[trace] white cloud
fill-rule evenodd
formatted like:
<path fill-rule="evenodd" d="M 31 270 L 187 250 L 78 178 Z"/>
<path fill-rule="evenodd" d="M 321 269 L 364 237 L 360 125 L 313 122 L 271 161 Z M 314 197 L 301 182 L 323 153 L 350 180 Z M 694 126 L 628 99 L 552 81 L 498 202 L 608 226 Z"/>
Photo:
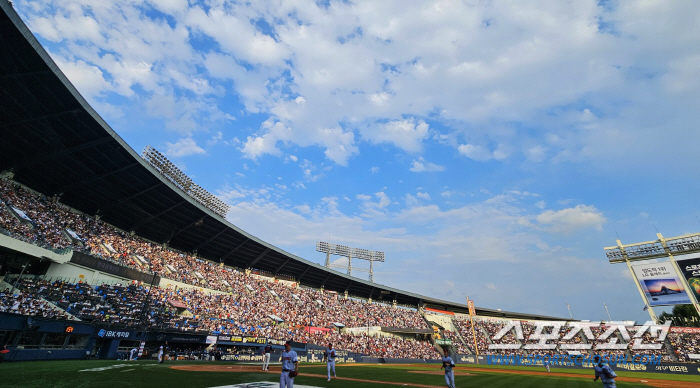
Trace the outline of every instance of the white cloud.
<path fill-rule="evenodd" d="M 420 201 L 414 196 L 409 193 L 408 192 L 405 196 L 405 203 L 407 208 L 411 208 L 420 205 Z"/>
<path fill-rule="evenodd" d="M 371 167 L 369 171 L 373 174 L 378 173 L 380 170 L 380 168 L 375 166 L 373 167 Z"/>
<path fill-rule="evenodd" d="M 536 207 L 540 209 L 544 209 L 546 206 L 546 202 L 543 200 L 536 202 L 535 205 Z"/>
<path fill-rule="evenodd" d="M 183 138 L 174 143 L 166 143 L 167 150 L 166 152 L 167 156 L 175 158 L 200 154 L 206 154 L 205 150 L 197 145 L 195 141 L 191 138 Z"/>
<path fill-rule="evenodd" d="M 550 231 L 561 233 L 570 233 L 583 228 L 594 228 L 598 230 L 602 230 L 602 225 L 608 221 L 600 211 L 593 206 L 577 205 L 576 207 L 564 209 L 557 211 L 549 210 L 542 213 L 536 217 L 537 221 L 541 224 L 547 226 Z"/>
<path fill-rule="evenodd" d="M 498 160 L 503 160 L 507 158 L 510 154 L 506 151 L 506 147 L 501 144 L 500 143 L 495 150 L 491 151 L 484 147 L 477 145 L 469 144 L 459 145 L 458 149 L 459 153 L 467 157 L 476 161 L 485 161 L 493 159 Z"/>
<path fill-rule="evenodd" d="M 430 200 L 430 195 L 427 193 L 423 192 L 419 192 L 415 195 L 419 198 L 426 200 Z"/>
<path fill-rule="evenodd" d="M 302 214 L 309 214 L 311 213 L 311 209 L 309 205 L 304 204 L 304 205 L 295 206 L 294 208 L 297 209 L 298 212 Z"/>
<path fill-rule="evenodd" d="M 211 146 L 215 145 L 220 141 L 223 139 L 223 133 L 220 131 L 219 131 L 214 135 L 207 141 L 207 145 L 211 147 Z"/>
<path fill-rule="evenodd" d="M 414 153 L 422 151 L 422 141 L 428 137 L 429 125 L 421 120 L 416 121 L 414 118 L 409 119 L 391 121 L 385 124 L 366 127 L 362 131 L 362 137 L 374 143 L 391 143 L 405 151 Z"/>
<path fill-rule="evenodd" d="M 435 172 L 444 171 L 445 167 L 426 161 L 422 156 L 417 160 L 413 160 L 412 167 L 408 170 L 415 172 Z"/>
<path fill-rule="evenodd" d="M 538 146 L 531 147 L 525 150 L 524 152 L 527 159 L 534 162 L 541 162 L 545 159 L 546 155 L 547 148 L 537 145 Z"/>
<path fill-rule="evenodd" d="M 611 167 L 610 160 L 633 160 L 648 163 L 660 141 L 669 146 L 673 140 L 695 132 L 699 54 L 687 48 L 700 44 L 694 25 L 700 10 L 688 3 L 600 6 L 594 1 L 562 3 L 407 3 L 395 0 L 378 3 L 334 3 L 328 8 L 309 2 L 289 2 L 272 6 L 262 3 L 231 4 L 215 1 L 205 7 L 182 0 L 152 0 L 149 8 L 133 2 L 48 1 L 22 2 L 29 6 L 18 8 L 34 32 L 59 47 L 51 54 L 83 93 L 108 110 L 109 91 L 131 99 L 147 116 L 162 117 L 165 109 L 169 128 L 188 134 L 205 126 L 192 123 L 203 120 L 232 120 L 226 111 L 232 96 L 239 99 L 246 113 L 260 114 L 291 129 L 287 137 L 274 132 L 265 141 L 275 147 L 249 147 L 246 156 L 255 158 L 280 146 L 323 147 L 327 158 L 342 165 L 359 152 L 354 134 L 372 143 L 390 143 L 407 152 L 420 152 L 429 134 L 428 117 L 444 126 L 432 138 L 475 160 L 505 160 L 517 154 L 533 162 L 595 162 Z M 146 105 L 154 96 L 174 96 L 176 107 L 158 110 L 159 102 Z M 675 152 L 677 160 L 698 158 L 690 145 Z M 252 141 L 274 131 L 261 128 Z M 201 49 L 200 38 L 215 42 Z M 658 133 L 673 134 L 656 141 Z M 511 123 L 521 123 L 524 130 L 513 128 Z M 665 117 L 679 117 L 671 124 Z M 613 102 L 629 101 L 622 107 Z"/>
<path fill-rule="evenodd" d="M 262 155 L 266 154 L 277 155 L 281 155 L 281 151 L 276 146 L 276 140 L 272 134 L 266 134 L 258 137 L 249 136 L 243 146 L 241 150 L 245 157 L 255 160 Z"/>

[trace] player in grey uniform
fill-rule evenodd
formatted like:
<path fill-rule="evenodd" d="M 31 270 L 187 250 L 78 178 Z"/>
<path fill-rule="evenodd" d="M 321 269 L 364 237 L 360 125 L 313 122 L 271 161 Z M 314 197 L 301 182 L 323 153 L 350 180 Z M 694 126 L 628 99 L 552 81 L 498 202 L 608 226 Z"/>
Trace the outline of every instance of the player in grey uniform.
<path fill-rule="evenodd" d="M 447 347 L 444 350 L 445 356 L 446 357 L 442 357 L 442 365 L 441 369 L 445 369 L 445 378 L 446 384 L 448 388 L 456 388 L 454 378 L 454 373 L 453 369 L 455 366 L 454 361 L 449 356 Z"/>
<path fill-rule="evenodd" d="M 328 349 L 324 353 L 323 360 L 327 362 L 327 374 L 328 378 L 327 381 L 331 381 L 331 369 L 333 372 L 333 377 L 336 378 L 335 365 L 336 354 L 334 349 L 332 343 L 328 343 Z"/>
<path fill-rule="evenodd" d="M 288 374 L 293 371 L 298 372 L 298 357 L 296 352 L 291 349 L 291 344 L 288 340 L 285 344 L 285 349 L 282 353 L 281 359 L 282 361 L 282 372 L 280 378 L 280 388 L 293 388 L 294 378 Z"/>
<path fill-rule="evenodd" d="M 601 356 L 599 363 L 594 367 L 595 373 L 595 377 L 592 381 L 596 381 L 600 378 L 604 388 L 616 388 L 615 380 L 613 379 L 618 376 L 614 372 L 609 365 L 603 365 L 603 360 Z"/>

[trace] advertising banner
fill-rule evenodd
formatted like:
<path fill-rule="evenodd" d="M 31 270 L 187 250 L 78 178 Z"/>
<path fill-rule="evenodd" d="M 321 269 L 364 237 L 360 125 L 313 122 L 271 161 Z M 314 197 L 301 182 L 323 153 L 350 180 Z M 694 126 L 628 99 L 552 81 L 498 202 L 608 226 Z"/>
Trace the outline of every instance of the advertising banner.
<path fill-rule="evenodd" d="M 268 343 L 268 338 L 266 337 L 247 336 L 235 335 L 218 335 L 216 338 L 216 343 L 229 343 L 227 342 L 236 343 L 245 343 L 263 345 Z M 280 344 L 284 344 L 284 341 L 280 341 Z"/>
<path fill-rule="evenodd" d="M 664 263 L 642 264 L 634 265 L 633 268 L 636 275 L 648 301 L 651 306 L 686 304 L 690 303 L 689 297 L 683 287 L 672 265 L 669 261 Z"/>
<path fill-rule="evenodd" d="M 700 328 L 690 327 L 671 327 L 669 332 L 676 333 L 681 333 L 696 334 L 700 334 Z"/>
<path fill-rule="evenodd" d="M 677 258 L 677 262 L 682 272 L 690 287 L 690 291 L 693 292 L 697 300 L 700 300 L 700 255 L 690 255 L 682 256 Z"/>
<path fill-rule="evenodd" d="M 322 334 L 326 333 L 330 331 L 330 329 L 326 328 L 317 327 L 309 326 L 305 326 L 305 330 L 313 334 Z"/>

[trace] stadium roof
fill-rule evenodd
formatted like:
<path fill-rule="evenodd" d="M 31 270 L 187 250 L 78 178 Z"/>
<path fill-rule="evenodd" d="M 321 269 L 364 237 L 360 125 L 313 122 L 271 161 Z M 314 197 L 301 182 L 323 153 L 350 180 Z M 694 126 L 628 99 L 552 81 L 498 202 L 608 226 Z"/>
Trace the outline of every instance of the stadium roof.
<path fill-rule="evenodd" d="M 0 49 L 3 53 L 0 57 L 0 171 L 12 170 L 15 180 L 48 196 L 59 195 L 61 202 L 87 214 L 99 216 L 103 221 L 157 243 L 167 243 L 170 247 L 186 252 L 195 252 L 201 257 L 240 268 L 254 268 L 274 274 L 292 275 L 303 285 L 349 293 L 356 296 L 413 305 L 424 303 L 427 307 L 463 313 L 467 312 L 467 306 L 424 296 L 365 281 L 324 267 L 286 252 L 247 233 L 198 203 L 161 175 L 141 158 L 91 107 L 56 65 L 8 2 L 0 0 Z M 477 308 L 478 315 L 528 319 L 563 319 L 558 318 Z"/>

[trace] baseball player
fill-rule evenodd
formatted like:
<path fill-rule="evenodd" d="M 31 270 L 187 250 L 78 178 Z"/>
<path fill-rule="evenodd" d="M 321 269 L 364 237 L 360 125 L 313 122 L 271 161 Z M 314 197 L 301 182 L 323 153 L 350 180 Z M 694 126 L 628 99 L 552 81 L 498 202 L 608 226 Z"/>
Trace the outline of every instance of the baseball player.
<path fill-rule="evenodd" d="M 289 340 L 285 344 L 285 349 L 282 353 L 281 359 L 282 361 L 282 372 L 280 378 L 280 388 L 293 388 L 294 378 L 298 373 L 298 357 L 296 352 L 291 349 L 291 344 Z"/>
<path fill-rule="evenodd" d="M 332 343 L 328 343 L 328 349 L 324 352 L 323 361 L 327 361 L 327 374 L 328 378 L 327 381 L 331 381 L 331 369 L 333 372 L 333 378 L 337 377 L 335 370 L 335 362 L 336 354 L 334 349 Z"/>
<path fill-rule="evenodd" d="M 263 370 L 269 370 L 269 364 L 272 351 L 272 347 L 270 343 L 271 342 L 268 342 L 263 351 Z"/>
<path fill-rule="evenodd" d="M 165 346 L 161 345 L 158 350 L 158 363 L 163 363 L 164 361 L 164 347 Z"/>
<path fill-rule="evenodd" d="M 132 348 L 130 351 L 130 356 L 129 360 L 136 360 L 137 356 L 136 357 L 137 353 L 138 350 L 136 348 Z"/>
<path fill-rule="evenodd" d="M 445 356 L 442 359 L 442 365 L 441 369 L 445 369 L 445 378 L 446 384 L 448 388 L 456 388 L 454 378 L 454 373 L 453 369 L 455 366 L 454 362 L 451 358 L 448 353 L 448 348 L 444 348 L 444 352 Z"/>
<path fill-rule="evenodd" d="M 615 380 L 614 380 L 617 376 L 614 372 L 609 365 L 603 365 L 604 361 L 602 357 L 599 356 L 600 358 L 598 365 L 594 366 L 595 373 L 595 377 L 592 381 L 596 381 L 600 378 L 604 388 L 616 388 Z"/>
<path fill-rule="evenodd" d="M 550 371 L 551 355 L 549 356 L 545 356 L 543 360 L 543 363 L 549 374 Z"/>

